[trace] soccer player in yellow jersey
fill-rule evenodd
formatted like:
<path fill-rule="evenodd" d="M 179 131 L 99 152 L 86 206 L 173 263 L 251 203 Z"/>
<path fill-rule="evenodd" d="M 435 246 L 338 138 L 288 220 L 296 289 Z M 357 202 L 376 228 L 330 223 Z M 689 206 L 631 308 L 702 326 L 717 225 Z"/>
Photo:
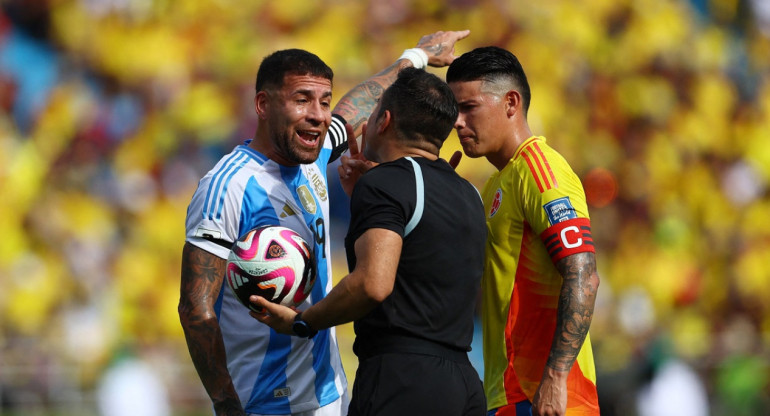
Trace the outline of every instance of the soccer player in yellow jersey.
<path fill-rule="evenodd" d="M 489 178 L 482 191 L 488 231 L 482 287 L 482 312 L 485 391 L 490 415 L 599 415 L 593 357 L 588 333 L 599 283 L 585 195 L 580 180 L 563 157 L 548 145 L 544 137 L 533 135 L 526 121 L 531 91 L 519 60 L 512 53 L 497 47 L 482 47 L 462 55 L 450 65 L 446 77 L 459 105 L 459 116 L 455 126 L 465 154 L 470 157 L 484 157 L 499 170 Z"/>

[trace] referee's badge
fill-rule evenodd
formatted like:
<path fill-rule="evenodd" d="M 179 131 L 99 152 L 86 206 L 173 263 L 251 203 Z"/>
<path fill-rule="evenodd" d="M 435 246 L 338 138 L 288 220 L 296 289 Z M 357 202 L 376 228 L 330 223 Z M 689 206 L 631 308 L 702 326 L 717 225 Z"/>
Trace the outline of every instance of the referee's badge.
<path fill-rule="evenodd" d="M 315 214 L 317 209 L 316 203 L 312 193 L 306 185 L 300 185 L 296 190 L 303 208 L 310 214 Z"/>
<path fill-rule="evenodd" d="M 499 187 L 495 192 L 494 198 L 491 205 L 489 216 L 490 218 L 494 216 L 500 208 L 502 200 L 502 191 Z"/>

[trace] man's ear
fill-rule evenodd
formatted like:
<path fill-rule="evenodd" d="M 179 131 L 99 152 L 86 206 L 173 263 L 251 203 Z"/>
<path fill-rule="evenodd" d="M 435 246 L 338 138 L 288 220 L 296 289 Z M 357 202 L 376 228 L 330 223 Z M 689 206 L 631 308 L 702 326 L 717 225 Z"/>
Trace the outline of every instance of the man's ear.
<path fill-rule="evenodd" d="M 267 116 L 267 110 L 269 99 L 267 92 L 263 91 L 259 91 L 256 95 L 254 99 L 255 111 L 259 118 L 264 120 Z"/>
<path fill-rule="evenodd" d="M 385 110 L 382 114 L 377 120 L 377 130 L 378 134 L 384 133 L 391 125 L 393 121 L 391 112 L 389 110 Z"/>
<path fill-rule="evenodd" d="M 523 111 L 522 104 L 522 99 L 521 94 L 515 90 L 511 90 L 506 93 L 504 97 L 506 106 L 506 110 L 509 117 L 512 117 L 516 112 Z"/>

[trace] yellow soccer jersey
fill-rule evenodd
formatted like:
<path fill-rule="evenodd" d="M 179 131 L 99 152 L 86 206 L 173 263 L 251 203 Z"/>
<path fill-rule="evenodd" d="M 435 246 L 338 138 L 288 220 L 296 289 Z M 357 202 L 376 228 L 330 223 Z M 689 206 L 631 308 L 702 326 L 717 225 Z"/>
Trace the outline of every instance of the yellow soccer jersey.
<path fill-rule="evenodd" d="M 594 251 L 586 202 L 581 182 L 563 157 L 547 145 L 544 137 L 532 137 L 521 145 L 512 159 L 502 170 L 492 175 L 485 185 L 482 194 L 487 219 L 488 235 L 482 284 L 483 299 L 482 306 L 484 369 L 484 383 L 489 409 L 533 399 L 548 357 L 556 325 L 557 308 L 562 279 L 554 264 L 560 259 L 574 253 Z M 599 415 L 594 365 L 590 341 L 587 337 L 568 378 L 568 415 Z"/>

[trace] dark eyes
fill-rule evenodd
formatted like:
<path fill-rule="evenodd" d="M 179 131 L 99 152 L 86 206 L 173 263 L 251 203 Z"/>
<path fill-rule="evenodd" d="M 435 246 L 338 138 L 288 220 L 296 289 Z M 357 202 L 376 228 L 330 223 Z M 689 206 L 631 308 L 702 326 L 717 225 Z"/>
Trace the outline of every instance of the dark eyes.
<path fill-rule="evenodd" d="M 294 101 L 298 104 L 306 104 L 310 102 L 310 100 L 306 98 L 299 98 Z M 324 106 L 322 107 L 327 108 L 331 106 L 330 101 L 321 101 L 321 106 Z"/>

